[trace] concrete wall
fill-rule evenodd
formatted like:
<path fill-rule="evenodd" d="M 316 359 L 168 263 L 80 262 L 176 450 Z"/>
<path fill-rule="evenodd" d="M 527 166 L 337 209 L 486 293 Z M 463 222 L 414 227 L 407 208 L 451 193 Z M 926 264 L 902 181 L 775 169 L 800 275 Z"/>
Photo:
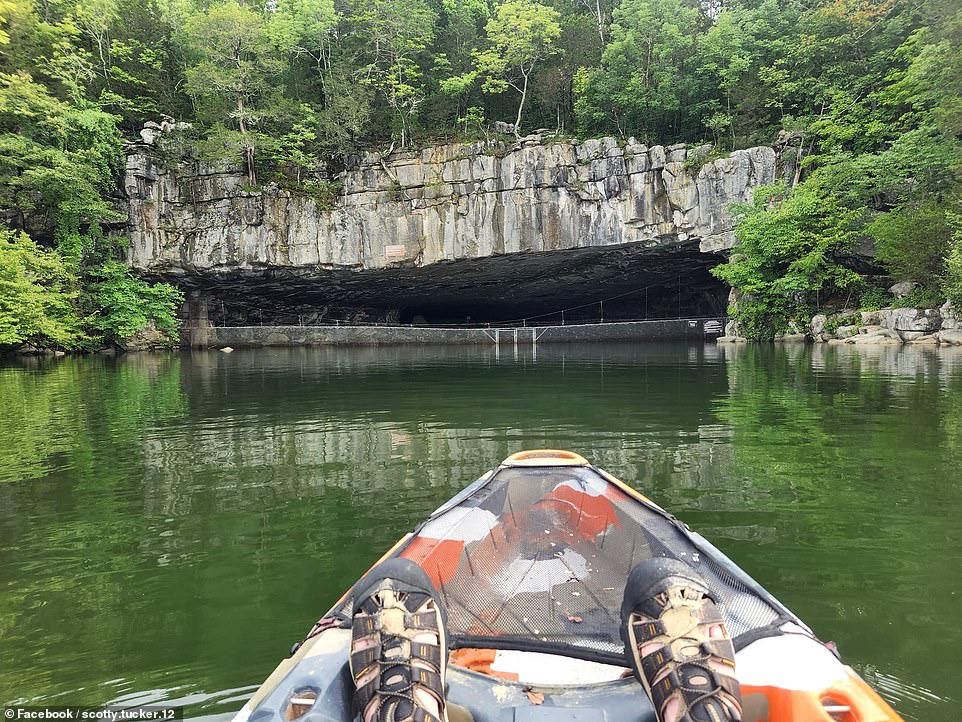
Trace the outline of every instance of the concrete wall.
<path fill-rule="evenodd" d="M 492 329 L 391 326 L 265 326 L 243 327 L 203 327 L 183 330 L 184 344 L 197 348 L 217 347 L 308 346 L 347 345 L 360 346 L 403 345 L 504 345 L 542 343 L 576 343 L 686 339 L 701 340 L 721 335 L 726 320 L 722 317 L 711 319 L 695 319 L 640 321 L 636 322 Z M 712 324 L 707 332 L 705 324 Z"/>

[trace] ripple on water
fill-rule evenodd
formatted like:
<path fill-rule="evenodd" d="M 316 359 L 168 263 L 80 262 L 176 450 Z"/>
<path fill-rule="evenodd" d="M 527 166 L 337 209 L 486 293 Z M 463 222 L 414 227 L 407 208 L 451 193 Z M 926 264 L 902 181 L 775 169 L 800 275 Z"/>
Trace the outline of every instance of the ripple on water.
<path fill-rule="evenodd" d="M 849 349 L 632 346 L 542 348 L 496 357 L 492 349 L 293 349 L 104 360 L 79 358 L 0 370 L 0 418 L 18 420 L 0 427 L 0 700 L 56 699 L 62 703 L 181 703 L 216 722 L 238 707 L 311 624 L 396 539 L 456 491 L 515 450 L 534 447 L 571 447 L 632 484 L 706 535 L 828 639 L 910 720 L 956 722 L 952 699 L 962 674 L 958 661 L 962 554 L 956 510 L 962 507 L 962 355 L 852 354 Z"/>

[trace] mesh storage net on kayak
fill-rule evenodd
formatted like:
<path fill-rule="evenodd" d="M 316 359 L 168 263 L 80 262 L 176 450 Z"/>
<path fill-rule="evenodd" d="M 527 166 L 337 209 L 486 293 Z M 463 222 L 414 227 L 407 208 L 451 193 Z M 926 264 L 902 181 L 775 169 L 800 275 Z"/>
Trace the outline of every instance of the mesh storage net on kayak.
<path fill-rule="evenodd" d="M 621 605 L 626 577 L 635 564 L 653 557 L 673 557 L 689 564 L 715 593 L 735 642 L 772 632 L 791 617 L 769 596 L 742 577 L 706 545 L 697 543 L 681 524 L 655 506 L 638 500 L 590 466 L 558 466 L 550 467 L 501 467 L 430 517 L 392 554 L 416 561 L 431 578 L 447 608 L 449 634 L 455 645 L 551 652 L 601 662 L 623 664 L 624 650 L 619 634 Z M 346 619 L 351 618 L 351 594 L 331 614 Z"/>

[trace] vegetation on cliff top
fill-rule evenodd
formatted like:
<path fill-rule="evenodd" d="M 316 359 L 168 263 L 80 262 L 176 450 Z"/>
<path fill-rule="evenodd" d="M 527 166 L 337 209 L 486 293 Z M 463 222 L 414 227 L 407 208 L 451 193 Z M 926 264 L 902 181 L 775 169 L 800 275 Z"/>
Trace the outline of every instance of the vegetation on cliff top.
<path fill-rule="evenodd" d="M 482 138 L 495 120 L 511 123 L 515 132 L 546 126 L 561 134 L 634 136 L 648 143 L 711 142 L 720 150 L 779 141 L 798 161 L 786 187 L 766 190 L 741 211 L 741 253 L 717 273 L 749 295 L 736 312 L 762 338 L 835 295 L 871 292 L 846 268 L 854 244 L 874 239 L 880 260 L 895 280 L 909 279 L 956 296 L 962 284 L 958 228 L 962 124 L 962 12 L 953 0 L 734 0 L 725 3 L 690 0 L 343 0 L 0 0 L 0 209 L 11 227 L 22 228 L 45 216 L 60 230 L 33 264 L 37 269 L 63 261 L 74 280 L 35 276 L 30 283 L 61 295 L 76 311 L 80 330 L 52 342 L 63 346 L 126 333 L 132 324 L 106 321 L 122 311 L 110 305 L 142 299 L 145 312 L 132 315 L 163 328 L 177 294 L 125 278 L 129 293 L 98 292 L 108 275 L 115 280 L 122 251 L 97 230 L 114 216 L 107 199 L 118 185 L 120 139 L 163 114 L 191 123 L 180 130 L 180 151 L 246 166 L 251 186 L 270 178 L 295 189 L 318 183 L 317 159 L 344 156 L 365 145 L 385 149 L 452 138 Z M 10 269 L 26 261 L 22 238 L 4 240 Z"/>
<path fill-rule="evenodd" d="M 135 277 L 122 261 L 125 253 L 117 238 L 108 238 L 101 232 L 100 223 L 118 218 L 106 199 L 116 191 L 120 160 L 118 118 L 70 91 L 62 99 L 20 70 L 0 73 L 0 209 L 14 228 L 30 225 L 28 218 L 55 229 L 47 248 L 42 248 L 21 231 L 0 230 L 0 348 L 23 344 L 80 351 L 127 338 L 153 323 L 171 343 L 177 340 L 177 325 L 173 314 L 182 294 L 168 284 L 149 284 Z M 12 38 L 22 27 L 12 25 L 0 39 L 4 59 L 12 55 Z"/>

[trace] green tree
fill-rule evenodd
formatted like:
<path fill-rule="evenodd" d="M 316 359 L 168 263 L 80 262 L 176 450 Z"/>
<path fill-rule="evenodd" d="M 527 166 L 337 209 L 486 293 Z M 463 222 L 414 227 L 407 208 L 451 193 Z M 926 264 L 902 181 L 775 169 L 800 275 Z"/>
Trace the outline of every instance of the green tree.
<path fill-rule="evenodd" d="M 581 84 L 583 94 L 576 106 L 582 123 L 586 128 L 614 126 L 620 134 L 636 133 L 648 139 L 676 137 L 690 126 L 698 82 L 695 69 L 699 37 L 710 21 L 701 11 L 678 0 L 626 0 L 614 10 L 610 40 L 603 53 L 601 67 L 588 74 Z"/>
<path fill-rule="evenodd" d="M 84 0 L 74 6 L 70 15 L 73 21 L 94 46 L 99 66 L 98 70 L 105 78 L 109 77 L 112 64 L 110 34 L 111 26 L 120 18 L 117 0 Z"/>
<path fill-rule="evenodd" d="M 941 288 L 946 297 L 952 302 L 956 309 L 962 310 L 962 215 L 956 214 L 949 214 L 949 222 L 953 232 L 945 262 L 945 271 Z"/>
<path fill-rule="evenodd" d="M 324 108 L 318 112 L 318 142 L 325 152 L 336 155 L 346 155 L 356 149 L 371 127 L 374 108 L 374 90 L 370 84 L 360 82 L 352 65 L 343 59 L 333 64 L 330 70 L 324 74 Z"/>
<path fill-rule="evenodd" d="M 876 257 L 897 280 L 914 280 L 931 289 L 936 288 L 942 278 L 946 252 L 952 240 L 952 230 L 949 225 L 944 205 L 933 198 L 916 205 L 910 205 L 879 215 L 865 230 L 876 240 Z"/>
<path fill-rule="evenodd" d="M 74 278 L 66 265 L 56 252 L 43 250 L 24 233 L 0 230 L 0 346 L 30 343 L 45 347 L 52 345 L 70 349 L 78 346 L 83 336 L 73 302 L 77 295 Z"/>
<path fill-rule="evenodd" d="M 332 0 L 278 0 L 270 16 L 266 30 L 271 41 L 278 47 L 296 57 L 305 56 L 319 69 L 330 67 L 331 35 L 336 26 L 338 17 Z"/>
<path fill-rule="evenodd" d="M 0 74 L 0 207 L 13 210 L 19 218 L 21 227 L 25 225 L 25 214 L 82 217 L 95 221 L 116 217 L 103 197 L 115 187 L 119 158 L 120 140 L 115 117 L 89 106 L 78 108 L 57 99 L 43 86 L 24 73 Z"/>
<path fill-rule="evenodd" d="M 557 51 L 555 44 L 561 33 L 559 14 L 555 9 L 538 3 L 521 0 L 507 0 L 495 8 L 494 15 L 485 26 L 489 46 L 475 54 L 477 70 L 485 78 L 483 88 L 488 93 L 502 93 L 510 87 L 520 94 L 514 129 L 515 135 L 520 137 L 522 115 L 529 91 L 529 82 L 538 63 Z"/>
<path fill-rule="evenodd" d="M 163 283 L 150 284 L 134 276 L 127 264 L 116 260 L 108 260 L 88 272 L 89 280 L 84 289 L 82 304 L 91 311 L 86 321 L 90 328 L 102 334 L 109 339 L 127 339 L 152 324 L 172 342 L 178 341 L 179 322 L 176 316 L 177 306 L 183 302 L 183 293 L 169 284 Z"/>
<path fill-rule="evenodd" d="M 318 120 L 317 115 L 311 106 L 302 103 L 298 110 L 298 115 L 290 131 L 277 138 L 272 154 L 273 160 L 279 164 L 283 170 L 294 175 L 297 184 L 301 184 L 303 172 L 314 165 L 315 159 L 309 154 L 308 149 L 317 141 L 317 134 Z"/>
<path fill-rule="evenodd" d="M 177 29 L 161 5 L 162 0 L 116 0 L 117 17 L 109 28 L 108 72 L 91 80 L 88 96 L 102 108 L 122 117 L 121 126 L 129 133 L 136 133 L 145 120 L 156 120 L 160 114 L 181 118 L 191 113 L 190 100 L 184 90 L 184 74 L 183 63 L 174 44 L 174 35 Z"/>
<path fill-rule="evenodd" d="M 259 140 L 256 128 L 262 121 L 277 84 L 275 76 L 282 70 L 282 63 L 271 46 L 263 16 L 233 0 L 229 0 L 204 11 L 198 10 L 187 17 L 185 35 L 193 61 L 187 71 L 188 90 L 216 122 L 219 142 L 214 144 L 229 154 L 236 148 L 240 149 L 250 183 L 256 185 L 256 150 Z"/>
<path fill-rule="evenodd" d="M 815 179 L 788 192 L 784 183 L 756 188 L 753 203 L 735 206 L 737 244 L 728 263 L 715 267 L 711 272 L 742 292 L 733 314 L 749 337 L 758 340 L 771 340 L 775 334 L 787 328 L 790 320 L 805 325 L 817 307 L 819 299 L 830 299 L 833 295 L 853 287 L 861 280 L 858 274 L 842 265 L 840 259 L 856 243 L 858 214 L 843 207 L 833 196 L 821 192 Z"/>
<path fill-rule="evenodd" d="M 424 0 L 354 0 L 352 19 L 361 29 L 360 34 L 366 41 L 367 49 L 363 56 L 368 61 L 362 71 L 363 77 L 385 101 L 399 127 L 401 147 L 407 144 L 411 122 L 425 98 L 424 75 L 421 63 L 429 44 L 434 36 L 437 14 Z"/>
<path fill-rule="evenodd" d="M 478 76 L 472 53 L 480 44 L 483 38 L 484 25 L 490 15 L 488 5 L 484 0 L 442 0 L 432 71 L 438 78 L 438 98 L 441 110 L 437 115 L 440 123 L 461 121 L 467 127 L 472 92 L 476 91 Z M 452 99 L 454 103 L 453 113 L 450 103 Z"/>

